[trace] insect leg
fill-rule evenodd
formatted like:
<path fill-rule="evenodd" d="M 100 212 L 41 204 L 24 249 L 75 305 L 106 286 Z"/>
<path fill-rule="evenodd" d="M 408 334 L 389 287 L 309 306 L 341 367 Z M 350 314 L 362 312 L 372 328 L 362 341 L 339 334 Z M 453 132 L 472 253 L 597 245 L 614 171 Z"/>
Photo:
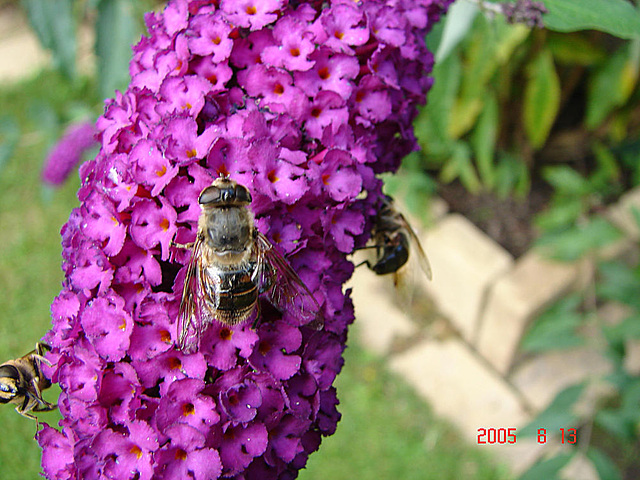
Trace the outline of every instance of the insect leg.
<path fill-rule="evenodd" d="M 170 245 L 176 248 L 187 249 L 192 250 L 195 242 L 191 242 L 186 244 L 178 243 L 172 240 Z"/>

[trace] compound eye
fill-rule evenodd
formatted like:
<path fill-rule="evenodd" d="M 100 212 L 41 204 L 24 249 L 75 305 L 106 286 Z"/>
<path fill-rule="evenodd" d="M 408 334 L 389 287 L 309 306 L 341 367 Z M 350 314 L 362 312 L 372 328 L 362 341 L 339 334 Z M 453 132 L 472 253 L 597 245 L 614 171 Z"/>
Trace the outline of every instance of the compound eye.
<path fill-rule="evenodd" d="M 235 194 L 236 200 L 240 203 L 251 203 L 252 199 L 251 195 L 248 189 L 245 187 L 241 185 L 237 185 L 235 189 Z"/>
<path fill-rule="evenodd" d="M 221 198 L 222 191 L 218 188 L 214 186 L 209 186 L 204 189 L 201 193 L 199 197 L 199 204 L 203 205 L 220 202 Z"/>

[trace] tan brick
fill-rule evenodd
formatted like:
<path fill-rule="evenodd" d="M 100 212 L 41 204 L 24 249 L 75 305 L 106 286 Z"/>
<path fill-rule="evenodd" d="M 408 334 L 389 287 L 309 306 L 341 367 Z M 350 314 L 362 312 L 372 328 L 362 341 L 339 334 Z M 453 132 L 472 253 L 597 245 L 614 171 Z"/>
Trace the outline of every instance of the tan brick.
<path fill-rule="evenodd" d="M 640 240 L 640 230 L 632 213 L 633 208 L 638 209 L 640 214 L 640 188 L 636 186 L 636 188 L 624 194 L 617 203 L 609 208 L 608 215 L 612 222 L 622 230 L 634 240 Z"/>
<path fill-rule="evenodd" d="M 418 327 L 406 317 L 392 302 L 393 284 L 391 277 L 380 277 L 365 267 L 359 267 L 348 284 L 353 288 L 352 296 L 355 308 L 356 321 L 358 325 L 357 331 L 365 347 L 381 355 L 387 355 L 394 341 L 399 338 L 414 335 Z"/>
<path fill-rule="evenodd" d="M 446 201 L 439 197 L 435 196 L 431 200 L 429 205 L 431 218 L 435 221 L 441 220 L 449 211 L 449 206 Z"/>
<path fill-rule="evenodd" d="M 461 215 L 451 214 L 445 217 L 423 237 L 422 243 L 431 263 L 433 274 L 433 281 L 426 284 L 426 289 L 433 298 L 441 311 L 447 316 L 467 340 L 472 340 L 476 332 L 479 315 L 488 288 L 496 279 L 510 268 L 513 262 L 511 255 Z"/>
<path fill-rule="evenodd" d="M 452 338 L 444 341 L 425 340 L 403 353 L 393 356 L 390 360 L 390 368 L 413 386 L 420 395 L 429 401 L 436 413 L 446 418 L 459 428 L 462 435 L 473 444 L 477 443 L 478 428 L 518 428 L 530 420 L 515 394 L 497 373 L 479 360 L 459 338 Z"/>
<path fill-rule="evenodd" d="M 530 251 L 517 261 L 515 267 L 496 282 L 489 293 L 486 308 L 483 313 L 477 345 L 480 352 L 487 359 L 501 372 L 505 373 L 509 369 L 522 336 L 530 321 L 546 307 L 568 292 L 577 281 L 579 269 L 576 264 L 560 263 L 545 259 L 535 251 Z"/>
<path fill-rule="evenodd" d="M 49 56 L 40 46 L 34 35 L 26 27 L 23 31 L 1 41 L 0 44 L 0 56 L 3 60 L 0 64 L 0 80 L 4 82 L 7 81 L 14 81 L 33 74 L 47 64 Z"/>
<path fill-rule="evenodd" d="M 624 364 L 625 369 L 632 375 L 640 375 L 640 340 L 628 340 L 625 342 L 626 354 Z"/>
<path fill-rule="evenodd" d="M 583 454 L 579 453 L 573 457 L 569 464 L 562 469 L 560 473 L 560 478 L 563 480 L 599 480 L 599 476 L 594 466 Z"/>
<path fill-rule="evenodd" d="M 578 383 L 583 380 L 597 377 L 611 371 L 611 364 L 596 350 L 592 348 L 582 347 L 569 350 L 545 353 L 528 360 L 516 368 L 510 378 L 513 384 L 525 397 L 532 406 L 539 410 L 546 408 L 559 392 L 571 385 Z"/>

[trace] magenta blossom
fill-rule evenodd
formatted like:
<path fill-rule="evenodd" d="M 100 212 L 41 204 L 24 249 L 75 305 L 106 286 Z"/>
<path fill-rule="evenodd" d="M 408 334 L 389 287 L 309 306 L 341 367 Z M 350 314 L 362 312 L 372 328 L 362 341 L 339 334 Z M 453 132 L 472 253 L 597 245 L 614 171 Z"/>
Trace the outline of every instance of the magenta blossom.
<path fill-rule="evenodd" d="M 48 184 L 56 186 L 62 184 L 74 170 L 81 160 L 84 153 L 92 147 L 96 145 L 96 141 L 94 137 L 96 132 L 95 125 L 91 122 L 86 121 L 70 125 L 64 133 L 61 139 L 48 154 L 42 176 L 43 180 Z"/>
<path fill-rule="evenodd" d="M 416 147 L 410 125 L 429 88 L 432 59 L 423 38 L 452 0 L 344 0 L 300 2 L 281 0 L 172 0 L 163 13 L 146 15 L 149 34 L 134 47 L 130 87 L 108 102 L 97 124 L 101 148 L 96 158 L 81 166 L 80 204 L 62 230 L 64 288 L 52 305 L 53 327 L 44 339 L 51 344 L 49 376 L 60 385 L 60 430 L 47 425 L 38 433 L 44 477 L 51 479 L 250 479 L 294 478 L 324 437 L 333 433 L 340 417 L 334 381 L 341 368 L 348 326 L 355 318 L 349 291 L 342 290 L 354 267 L 346 256 L 367 241 L 383 185 L 376 174 L 398 169 L 401 158 Z M 198 195 L 222 173 L 250 189 L 257 227 L 286 258 L 318 302 L 325 328 L 315 331 L 289 311 L 282 312 L 260 296 L 260 321 L 254 329 L 250 321 L 232 328 L 215 321 L 203 334 L 198 351 L 188 354 L 177 349 L 177 318 L 190 251 L 173 244 L 194 242 L 200 210 Z"/>

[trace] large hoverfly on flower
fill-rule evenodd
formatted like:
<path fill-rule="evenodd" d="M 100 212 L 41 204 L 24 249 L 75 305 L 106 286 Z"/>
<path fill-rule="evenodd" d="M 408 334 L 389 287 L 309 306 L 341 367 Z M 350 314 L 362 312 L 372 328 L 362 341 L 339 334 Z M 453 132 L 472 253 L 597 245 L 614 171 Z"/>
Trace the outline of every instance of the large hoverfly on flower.
<path fill-rule="evenodd" d="M 201 337 L 209 325 L 215 321 L 231 326 L 240 324 L 247 320 L 255 313 L 254 328 L 260 317 L 258 297 L 264 293 L 271 303 L 283 313 L 293 317 L 298 324 L 320 329 L 323 323 L 317 302 L 307 287 L 283 256 L 255 226 L 254 217 L 248 207 L 252 200 L 249 189 L 226 177 L 219 177 L 200 193 L 199 202 L 202 210 L 199 218 L 196 241 L 192 244 L 175 246 L 193 249 L 186 273 L 178 318 L 178 348 L 186 352 L 192 352 L 198 348 Z"/>
<path fill-rule="evenodd" d="M 40 342 L 36 345 L 34 350 L 21 357 L 14 360 L 10 360 L 0 365 L 0 403 L 10 403 L 16 405 L 15 410 L 23 416 L 35 420 L 37 418 L 29 412 L 44 412 L 54 410 L 57 406 L 46 401 L 42 397 L 42 391 L 50 387 L 51 383 L 43 374 L 41 370 L 41 363 L 50 364 L 44 357 L 45 353 L 51 349 L 49 345 Z"/>
<path fill-rule="evenodd" d="M 364 248 L 375 249 L 376 256 L 374 261 L 366 260 L 362 262 L 378 275 L 394 274 L 394 284 L 399 284 L 399 272 L 407 263 L 411 254 L 415 256 L 419 267 L 429 280 L 433 279 L 429 261 L 414 230 L 402 214 L 396 208 L 392 197 L 385 195 L 382 199 L 375 218 L 372 233 L 372 245 Z"/>

